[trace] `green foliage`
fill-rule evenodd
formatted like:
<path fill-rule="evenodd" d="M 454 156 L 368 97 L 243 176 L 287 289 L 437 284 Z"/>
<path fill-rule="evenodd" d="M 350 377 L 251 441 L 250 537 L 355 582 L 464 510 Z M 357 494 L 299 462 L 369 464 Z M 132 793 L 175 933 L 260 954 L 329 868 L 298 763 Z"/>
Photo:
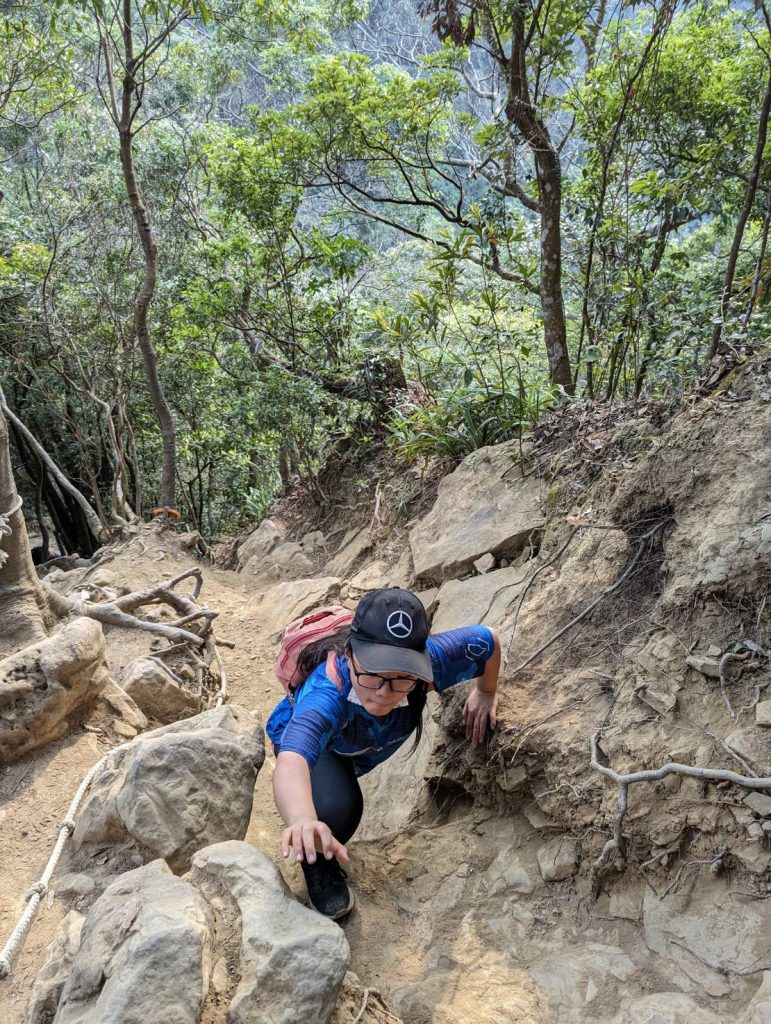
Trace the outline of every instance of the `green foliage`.
<path fill-rule="evenodd" d="M 522 436 L 562 395 L 549 385 L 539 281 L 542 225 L 534 205 L 540 194 L 531 152 L 506 108 L 508 78 L 484 50 L 496 34 L 510 41 L 517 13 L 533 31 L 528 70 L 532 102 L 562 161 L 562 273 L 568 332 L 579 392 L 608 397 L 676 393 L 702 372 L 733 228 L 743 201 L 768 67 L 762 48 L 764 27 L 750 5 L 700 2 L 678 5 L 662 34 L 652 42 L 653 4 L 621 3 L 597 23 L 598 4 L 560 0 L 544 6 L 491 2 L 461 22 L 465 44 L 439 39 L 406 2 L 365 10 L 357 3 L 137 0 L 132 9 L 149 32 L 184 14 L 167 43 L 148 57 L 148 82 L 134 140 L 138 176 L 157 241 L 159 274 L 150 317 L 161 381 L 178 430 L 178 484 L 183 517 L 211 538 L 261 517 L 280 487 L 294 482 L 317 494 L 316 476 L 334 439 L 351 435 L 361 445 L 387 440 L 398 459 L 458 459 L 475 448 Z M 10 399 L 73 479 L 107 507 L 115 467 L 108 422 L 130 462 L 132 498 L 141 479 L 144 509 L 153 504 L 161 461 L 160 439 L 131 325 L 143 268 L 106 97 L 96 91 L 99 5 L 42 0 L 0 15 L 0 74 L 12 86 L 0 96 L 0 149 L 4 170 L 0 215 L 0 369 Z M 742 245 L 727 336 L 733 346 L 763 344 L 771 332 L 767 199 L 771 178 L 766 161 Z"/>

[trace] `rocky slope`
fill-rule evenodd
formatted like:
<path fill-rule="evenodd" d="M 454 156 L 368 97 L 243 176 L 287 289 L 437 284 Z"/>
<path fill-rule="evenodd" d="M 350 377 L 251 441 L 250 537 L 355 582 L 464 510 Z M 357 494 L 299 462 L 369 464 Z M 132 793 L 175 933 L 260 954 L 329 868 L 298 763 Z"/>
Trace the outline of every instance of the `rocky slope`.
<path fill-rule="evenodd" d="M 288 619 L 331 598 L 352 603 L 370 586 L 406 584 L 421 592 L 437 631 L 479 619 L 498 626 L 506 649 L 499 728 L 483 749 L 471 750 L 459 726 L 463 691 L 436 702 L 418 753 L 398 755 L 366 779 L 366 817 L 352 846 L 357 908 L 342 928 L 351 954 L 329 939 L 327 992 L 336 990 L 351 955 L 332 1020 L 427 1022 L 569 1024 L 760 1024 L 771 1019 L 771 912 L 769 908 L 771 789 L 675 774 L 629 786 L 626 812 L 619 818 L 619 786 L 591 764 L 590 740 L 597 735 L 597 764 L 625 773 L 678 763 L 756 778 L 771 775 L 769 685 L 771 542 L 771 382 L 768 366 L 756 361 L 734 376 L 718 395 L 694 400 L 672 414 L 652 405 L 633 413 L 577 404 L 551 418 L 529 445 L 503 445 L 471 455 L 408 520 L 394 516 L 405 477 L 377 479 L 360 518 L 323 523 L 287 513 L 264 525 L 238 550 L 243 572 L 204 569 L 204 597 L 219 613 L 217 633 L 237 645 L 222 651 L 235 715 L 266 714 L 281 694 L 271 672 L 277 637 Z M 87 981 L 109 908 L 148 887 L 178 904 L 193 968 L 182 1021 L 272 1020 L 249 979 L 271 977 L 281 989 L 282 969 L 268 925 L 250 936 L 246 921 L 290 914 L 267 864 L 278 859 L 280 825 L 270 798 L 270 752 L 257 776 L 249 825 L 242 809 L 261 758 L 256 729 L 231 726 L 222 758 L 181 769 L 180 782 L 164 785 L 147 730 L 164 720 L 152 702 L 138 710 L 107 691 L 88 712 L 72 714 L 66 735 L 2 769 L 1 934 L 8 934 L 24 891 L 43 866 L 48 844 L 82 773 L 128 730 L 151 744 L 131 778 L 160 779 L 159 789 L 121 797 L 112 775 L 97 782 L 74 840 L 11 980 L 3 983 L 12 1021 L 94 1020 Z M 111 550 L 102 570 L 104 585 L 142 587 L 178 572 L 193 560 L 172 538 L 150 531 Z M 107 660 L 113 679 L 124 682 L 137 658 L 150 654 L 146 637 L 107 626 Z M 58 979 L 29 993 L 56 930 L 59 944 L 44 979 Z M 310 994 L 316 1008 L 292 1019 L 327 1020 L 322 988 Z M 233 814 L 223 815 L 215 795 L 220 785 L 233 786 Z M 289 887 L 302 896 L 299 872 L 280 864 Z M 260 964 L 244 951 L 264 947 Z M 310 917 L 296 926 L 310 936 Z"/>

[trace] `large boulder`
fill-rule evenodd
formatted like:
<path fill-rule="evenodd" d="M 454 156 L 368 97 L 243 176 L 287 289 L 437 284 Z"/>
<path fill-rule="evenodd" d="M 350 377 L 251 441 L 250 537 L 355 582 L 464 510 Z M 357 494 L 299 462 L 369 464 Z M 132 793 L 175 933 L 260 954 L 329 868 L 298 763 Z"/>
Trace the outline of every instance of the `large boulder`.
<path fill-rule="evenodd" d="M 350 952 L 344 933 L 335 923 L 299 904 L 288 890 L 276 866 L 263 854 L 246 842 L 226 842 L 201 850 L 194 856 L 191 878 L 208 899 L 224 891 L 236 902 L 240 915 L 241 937 L 239 966 L 228 965 L 238 981 L 227 1015 L 228 1024 L 284 1024 L 290 1020 L 325 1024 L 334 1010 L 338 989 L 348 967 Z"/>
<path fill-rule="evenodd" d="M 432 621 L 432 632 L 439 632 L 481 622 L 492 625 L 500 621 L 508 610 L 517 600 L 526 585 L 530 573 L 526 567 L 509 567 L 462 580 L 450 580 L 440 587 L 433 602 L 435 608 Z"/>
<path fill-rule="evenodd" d="M 365 554 L 372 549 L 372 540 L 368 526 L 362 528 L 353 528 L 345 534 L 340 546 L 327 566 L 327 571 L 330 575 L 343 577 L 347 576 L 359 566 Z"/>
<path fill-rule="evenodd" d="M 238 617 L 254 623 L 264 638 L 270 641 L 279 640 L 287 623 L 317 607 L 337 602 L 340 595 L 341 579 L 334 577 L 322 577 L 283 582 L 271 587 L 252 596 L 239 611 Z"/>
<path fill-rule="evenodd" d="M 244 565 L 245 572 L 264 580 L 286 580 L 302 578 L 310 575 L 314 568 L 313 563 L 299 544 L 292 542 L 285 542 L 273 549 L 268 555 L 251 557 Z"/>
<path fill-rule="evenodd" d="M 283 541 L 284 535 L 282 531 L 272 520 L 266 519 L 252 532 L 244 543 L 238 549 L 238 563 L 243 568 L 252 558 L 264 558 Z"/>
<path fill-rule="evenodd" d="M 7 763 L 59 737 L 65 730 L 69 714 L 98 697 L 109 680 L 102 626 L 92 619 L 81 617 L 67 624 L 57 633 L 0 661 L 0 764 Z"/>
<path fill-rule="evenodd" d="M 66 914 L 61 923 L 58 931 L 48 949 L 45 964 L 38 970 L 24 1019 L 24 1024 L 50 1024 L 57 1010 L 64 986 L 71 973 L 74 960 L 80 943 L 83 924 L 85 919 L 83 915 L 74 910 Z"/>
<path fill-rule="evenodd" d="M 180 685 L 159 662 L 151 658 L 140 658 L 129 664 L 122 682 L 123 689 L 141 710 L 160 722 L 171 722 L 192 715 L 202 710 L 203 701 L 201 696 Z"/>
<path fill-rule="evenodd" d="M 226 705 L 144 734 L 127 746 L 113 751 L 95 778 L 79 816 L 71 844 L 80 861 L 87 861 L 91 853 L 108 845 L 138 852 L 147 861 L 161 856 L 176 871 L 185 871 L 195 850 L 226 839 L 243 838 L 249 822 L 255 779 L 264 759 L 264 735 L 260 720 L 241 707 Z"/>
<path fill-rule="evenodd" d="M 511 443 L 479 449 L 467 457 L 454 472 L 441 480 L 436 501 L 431 511 L 410 531 L 410 542 L 417 581 L 441 581 L 456 577 L 471 570 L 475 561 L 483 554 L 490 553 L 497 557 L 509 557 L 521 551 L 534 531 L 541 530 L 545 524 L 543 509 L 546 490 L 542 481 L 534 474 L 522 477 Z"/>
<path fill-rule="evenodd" d="M 158 861 L 119 876 L 93 905 L 83 926 L 79 948 L 69 977 L 62 991 L 53 1024 L 144 1024 L 154 1021 L 165 1024 L 198 1024 L 208 988 L 214 927 L 210 908 L 190 884 L 173 876 L 165 863 Z"/>

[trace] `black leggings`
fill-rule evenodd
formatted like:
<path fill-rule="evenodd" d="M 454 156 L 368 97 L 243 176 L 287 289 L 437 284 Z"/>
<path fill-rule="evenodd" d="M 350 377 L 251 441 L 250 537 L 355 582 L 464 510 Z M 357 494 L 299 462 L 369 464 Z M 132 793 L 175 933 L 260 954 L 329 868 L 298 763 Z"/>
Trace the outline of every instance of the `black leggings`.
<path fill-rule="evenodd" d="M 344 844 L 352 837 L 360 822 L 363 811 L 363 796 L 355 773 L 352 759 L 338 755 L 325 749 L 311 772 L 312 796 L 318 819 L 328 825 L 336 839 Z M 278 755 L 279 748 L 273 747 Z"/>

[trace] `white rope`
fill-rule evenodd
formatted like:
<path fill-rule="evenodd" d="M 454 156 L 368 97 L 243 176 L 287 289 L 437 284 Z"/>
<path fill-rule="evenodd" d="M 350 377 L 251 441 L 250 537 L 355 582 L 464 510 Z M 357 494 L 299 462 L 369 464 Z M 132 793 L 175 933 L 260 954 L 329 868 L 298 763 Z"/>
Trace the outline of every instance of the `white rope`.
<path fill-rule="evenodd" d="M 27 905 L 17 924 L 0 953 L 0 979 L 8 977 L 12 971 L 13 963 L 20 950 L 27 933 L 35 917 L 39 904 L 46 893 L 51 879 L 65 845 L 75 828 L 75 816 L 85 794 L 98 771 L 112 753 L 130 744 L 126 743 L 114 748 L 97 761 L 83 779 L 69 807 L 66 815 L 59 827 L 56 843 L 46 866 L 39 880 L 30 887 L 26 896 Z"/>
<path fill-rule="evenodd" d="M 0 979 L 6 978 L 11 974 L 13 963 L 21 948 L 27 933 L 34 919 L 40 902 L 48 890 L 48 886 L 67 841 L 74 831 L 76 815 L 83 798 L 96 774 L 110 756 L 116 751 L 131 745 L 136 740 L 131 740 L 112 749 L 96 762 L 83 779 L 61 824 L 54 848 L 44 871 L 39 880 L 30 887 L 26 896 L 27 905 L 12 933 L 0 953 Z M 220 687 L 216 695 L 215 707 L 221 706 L 228 698 L 227 678 L 224 665 L 214 642 L 212 641 L 214 652 L 220 671 Z"/>
<path fill-rule="evenodd" d="M 8 512 L 0 513 L 0 538 L 11 535 L 12 531 L 10 524 L 10 518 L 22 508 L 22 500 L 21 496 L 17 494 L 16 501 L 13 506 Z M 0 567 L 2 567 L 8 558 L 8 553 L 0 548 Z"/>

